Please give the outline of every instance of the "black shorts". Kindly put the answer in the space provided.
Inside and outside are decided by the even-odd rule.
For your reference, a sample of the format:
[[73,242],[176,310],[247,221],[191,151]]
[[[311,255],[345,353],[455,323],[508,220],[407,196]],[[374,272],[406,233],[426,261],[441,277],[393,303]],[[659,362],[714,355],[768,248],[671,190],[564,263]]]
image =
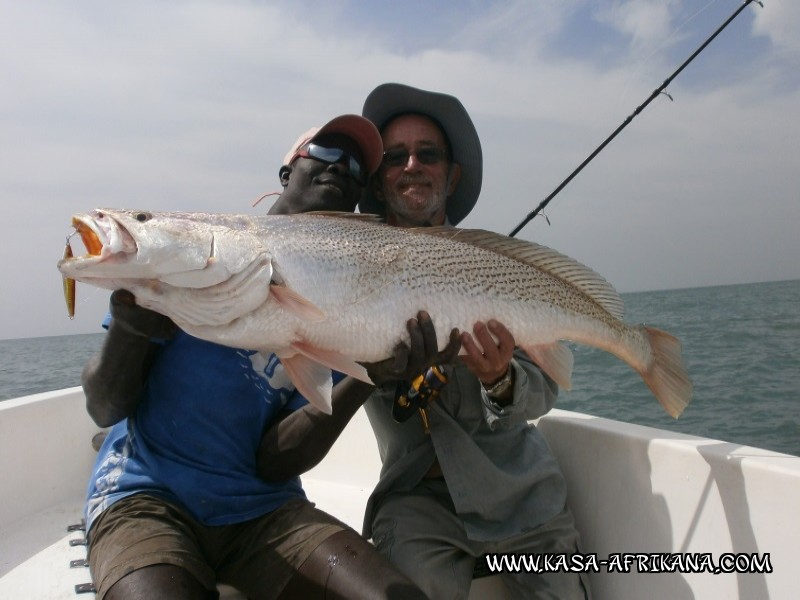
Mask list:
[[319,544],[335,533],[350,528],[304,499],[291,500],[275,511],[249,521],[230,525],[208,526],[199,523],[179,506],[152,495],[136,494],[117,501],[95,520],[88,535],[90,568],[99,600],[120,579],[134,570],[157,564],[169,564],[185,568],[208,590],[216,590],[217,582],[226,583],[240,590],[251,598],[276,598],[293,575]]

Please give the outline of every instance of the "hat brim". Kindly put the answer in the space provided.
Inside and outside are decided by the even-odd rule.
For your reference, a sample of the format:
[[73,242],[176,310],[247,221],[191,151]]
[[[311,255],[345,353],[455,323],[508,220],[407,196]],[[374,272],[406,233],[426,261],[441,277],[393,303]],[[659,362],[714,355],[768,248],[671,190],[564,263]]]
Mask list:
[[[479,137],[472,121],[462,103],[455,96],[427,91],[397,83],[386,83],[375,88],[366,99],[361,113],[380,130],[395,116],[406,113],[416,113],[431,117],[441,126],[450,144],[454,161],[461,166],[461,176],[455,191],[448,199],[446,211],[449,222],[454,225],[464,219],[471,211],[478,199],[482,183],[482,152]],[[376,197],[371,189],[367,189],[359,205],[360,212],[378,214],[385,217],[385,204]]]

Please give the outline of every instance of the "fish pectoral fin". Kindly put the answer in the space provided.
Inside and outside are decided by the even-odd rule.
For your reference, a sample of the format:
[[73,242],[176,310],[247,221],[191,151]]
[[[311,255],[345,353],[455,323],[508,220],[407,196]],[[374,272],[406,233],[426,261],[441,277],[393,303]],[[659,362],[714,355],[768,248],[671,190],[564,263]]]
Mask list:
[[326,414],[331,414],[332,410],[331,396],[333,387],[331,373],[329,368],[308,358],[302,354],[296,354],[290,358],[280,357],[281,362],[286,372],[296,388],[313,406]]
[[344,373],[357,379],[367,383],[372,383],[365,368],[356,362],[351,358],[336,351],[324,350],[314,346],[306,342],[300,341],[292,344],[291,347],[308,358],[339,372]]
[[272,283],[270,286],[270,294],[283,309],[304,321],[309,322],[316,322],[324,320],[326,316],[325,312],[320,309],[306,298],[293,290],[285,286]]
[[563,389],[567,390],[571,390],[571,377],[574,359],[571,350],[563,343],[559,342],[555,343],[522,348],[536,364],[552,379]]

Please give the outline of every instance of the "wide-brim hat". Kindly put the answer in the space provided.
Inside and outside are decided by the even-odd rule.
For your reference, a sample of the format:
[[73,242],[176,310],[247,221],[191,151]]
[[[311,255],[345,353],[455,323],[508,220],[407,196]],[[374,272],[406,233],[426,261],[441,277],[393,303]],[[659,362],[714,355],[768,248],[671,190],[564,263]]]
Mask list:
[[[415,113],[430,117],[438,123],[446,136],[451,148],[453,161],[461,165],[461,175],[455,191],[447,200],[446,212],[449,222],[454,225],[464,219],[471,211],[477,201],[482,183],[482,152],[479,137],[472,121],[462,103],[455,96],[428,91],[397,83],[385,83],[375,88],[366,99],[361,113],[380,130],[394,117],[406,113]],[[385,217],[386,205],[376,197],[372,189],[368,188],[359,204],[359,212],[379,214]]]
[[374,174],[382,162],[383,149],[381,136],[374,124],[369,120],[359,115],[353,114],[346,114],[334,118],[321,127],[313,127],[301,135],[293,145],[284,158],[283,165],[289,165],[293,162],[301,148],[314,139],[327,134],[342,134],[352,139],[359,146],[369,174]]

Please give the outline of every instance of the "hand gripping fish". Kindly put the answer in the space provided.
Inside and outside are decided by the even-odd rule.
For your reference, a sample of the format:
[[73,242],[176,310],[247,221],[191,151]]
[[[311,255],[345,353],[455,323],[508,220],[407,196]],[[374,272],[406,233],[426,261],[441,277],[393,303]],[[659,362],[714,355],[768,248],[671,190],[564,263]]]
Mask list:
[[561,342],[566,340],[603,349],[619,357],[637,371],[668,413],[677,418],[691,399],[692,385],[680,356],[680,344],[675,337],[654,328],[624,324],[622,301],[610,284],[592,270],[547,247],[489,232],[448,227],[405,229],[382,225],[363,215],[314,213],[299,215],[256,216],[201,213],[164,213],[108,209],[73,216],[73,224],[89,253],[62,259],[57,265],[63,276],[104,288],[130,290],[140,305],[168,316],[188,334],[226,346],[277,353],[297,389],[315,406],[331,412],[331,368],[369,382],[366,371],[359,363],[387,359],[400,339],[407,341],[406,320],[422,309],[431,314],[442,348],[452,327],[469,332],[475,322],[495,319],[506,325],[521,348],[563,388],[569,389],[573,360],[571,351]]

